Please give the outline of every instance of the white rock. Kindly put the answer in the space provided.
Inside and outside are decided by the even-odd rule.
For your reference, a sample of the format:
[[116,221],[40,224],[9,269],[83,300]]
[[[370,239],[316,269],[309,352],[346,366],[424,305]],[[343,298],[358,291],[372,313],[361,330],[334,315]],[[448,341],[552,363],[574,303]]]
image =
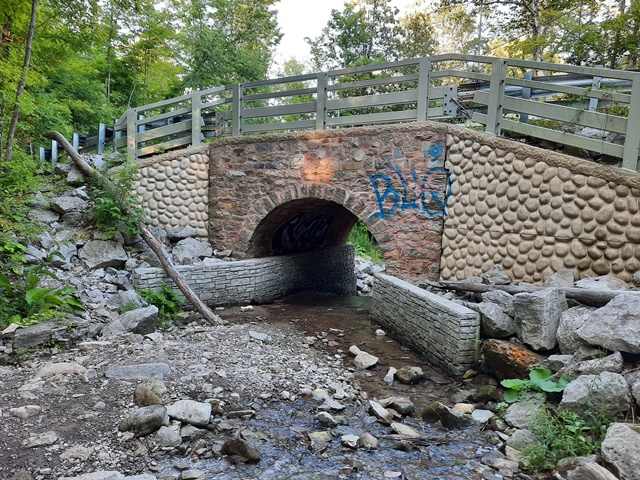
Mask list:
[[212,409],[211,403],[204,403],[191,400],[180,400],[167,407],[167,412],[170,417],[186,423],[198,426],[204,426],[209,423]]
[[40,414],[42,409],[40,405],[25,405],[25,406],[9,409],[12,416],[22,419],[25,419],[36,416]]
[[394,377],[397,372],[397,369],[393,367],[389,367],[389,369],[387,373],[384,378],[384,382],[390,385],[391,384],[393,383]]

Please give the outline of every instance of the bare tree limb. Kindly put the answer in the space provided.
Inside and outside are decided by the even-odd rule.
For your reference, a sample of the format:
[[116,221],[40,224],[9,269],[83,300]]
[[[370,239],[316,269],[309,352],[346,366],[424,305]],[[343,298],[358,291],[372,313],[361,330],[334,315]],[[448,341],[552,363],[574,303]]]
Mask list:
[[[154,236],[146,225],[140,221],[138,228],[143,239],[156,255],[169,276],[175,283],[185,297],[202,316],[210,323],[214,325],[219,325],[223,324],[222,319],[211,310],[195,293],[184,281],[177,270],[163,246]],[[52,131],[45,134],[45,137],[56,141],[61,145],[83,174],[88,179],[99,179],[108,185],[115,188],[110,180],[106,178],[99,172],[94,169],[83,159],[66,139],[58,131]]]

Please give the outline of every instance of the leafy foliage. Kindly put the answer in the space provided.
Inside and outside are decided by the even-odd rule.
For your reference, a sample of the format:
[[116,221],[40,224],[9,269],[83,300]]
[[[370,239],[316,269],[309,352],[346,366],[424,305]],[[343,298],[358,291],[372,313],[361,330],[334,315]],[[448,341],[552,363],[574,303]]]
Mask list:
[[397,60],[400,30],[397,24],[398,9],[390,5],[390,0],[356,0],[346,2],[342,11],[333,9],[330,18],[321,35],[315,39],[305,39],[311,48],[311,52],[314,59],[315,67],[319,69],[334,69],[352,66],[358,63],[363,64]]
[[532,444],[526,447],[523,452],[524,456],[523,462],[527,469],[536,471],[553,469],[561,458],[590,455],[599,451],[601,444],[605,437],[608,424],[614,420],[595,414],[590,408],[580,414],[565,410],[554,413],[544,408],[537,414],[534,423],[533,434],[540,441],[540,445]]
[[175,320],[178,314],[182,312],[182,308],[184,301],[172,288],[170,285],[164,284],[158,292],[150,289],[144,289],[138,292],[148,303],[157,307],[158,308],[159,320],[161,327],[166,327]]
[[[137,167],[130,163],[126,163],[115,169],[110,184],[99,178],[93,178],[89,183],[88,193],[92,201],[91,219],[95,226],[106,233],[120,232],[126,234],[134,234],[139,233],[139,224],[144,220],[144,211],[140,202],[135,195],[131,195],[133,183],[136,177]],[[103,172],[104,176],[108,172]]]
[[553,375],[551,371],[545,368],[540,367],[530,370],[529,379],[525,380],[517,379],[505,379],[500,384],[507,389],[504,393],[504,400],[510,404],[519,400],[524,392],[531,390],[539,392],[554,393],[562,392],[564,389],[573,379],[568,376],[564,376],[557,381],[553,380]]
[[356,223],[352,229],[349,236],[348,243],[355,244],[356,255],[370,258],[372,261],[377,262],[382,261],[383,257],[382,253],[380,249],[372,235],[369,231],[365,223],[359,220]]
[[38,286],[45,276],[56,280],[59,278],[43,265],[24,266],[22,275],[12,280],[9,276],[0,274],[0,328],[4,328],[10,323],[17,323],[23,325],[34,323],[46,319],[64,318],[71,311],[84,309],[83,305],[79,298],[75,295],[77,291],[74,286],[50,287],[43,288]]

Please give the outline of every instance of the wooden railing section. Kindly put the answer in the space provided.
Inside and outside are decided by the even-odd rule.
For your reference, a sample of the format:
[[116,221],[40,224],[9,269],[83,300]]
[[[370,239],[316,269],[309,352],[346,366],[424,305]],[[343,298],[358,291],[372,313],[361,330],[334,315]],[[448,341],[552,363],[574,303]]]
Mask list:
[[[468,119],[489,134],[499,135],[505,131],[583,148],[590,151],[622,159],[622,168],[637,171],[640,148],[640,72],[635,72],[480,56],[449,54],[276,79],[221,86],[130,109],[115,122],[113,144],[116,149],[125,149],[132,159],[190,145],[196,145],[215,137],[303,130],[320,130],[354,126],[435,120]],[[595,139],[561,130],[563,125],[577,125],[599,130]],[[617,140],[607,141],[608,134],[619,134]]]

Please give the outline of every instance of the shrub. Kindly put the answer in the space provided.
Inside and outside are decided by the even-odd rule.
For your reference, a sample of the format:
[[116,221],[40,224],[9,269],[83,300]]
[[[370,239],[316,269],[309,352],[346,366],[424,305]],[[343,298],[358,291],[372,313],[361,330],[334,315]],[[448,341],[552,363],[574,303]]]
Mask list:
[[601,444],[605,437],[607,428],[613,420],[594,413],[590,408],[580,414],[565,410],[554,413],[542,408],[536,415],[533,431],[534,436],[540,441],[541,445],[531,445],[526,447],[523,452],[524,456],[523,462],[527,469],[536,471],[553,469],[561,458],[590,455],[599,451]]
[[160,327],[165,328],[169,326],[175,320],[177,315],[182,312],[182,307],[184,302],[180,296],[174,291],[170,285],[163,284],[159,292],[149,289],[144,289],[138,292],[149,304],[157,307]]
[[368,229],[365,223],[359,220],[358,220],[351,231],[347,242],[355,245],[356,256],[367,257],[376,262],[382,261],[383,257],[382,253],[373,236]]
[[77,310],[84,310],[83,304],[76,295],[77,289],[71,286],[39,288],[39,284],[45,276],[57,279],[57,277],[43,265],[24,266],[22,275],[12,281],[10,277],[0,274],[0,328],[4,328],[10,323],[17,323],[21,325],[26,325],[45,320],[60,319],[66,317],[67,313]]
[[[137,167],[130,163],[126,163],[114,171],[110,184],[99,178],[92,179],[89,183],[88,193],[92,201],[91,220],[96,227],[106,233],[120,232],[124,234],[134,234],[139,233],[138,225],[144,219],[144,211],[139,200],[132,194],[134,181],[136,177]],[[104,177],[106,172],[101,172]]]

